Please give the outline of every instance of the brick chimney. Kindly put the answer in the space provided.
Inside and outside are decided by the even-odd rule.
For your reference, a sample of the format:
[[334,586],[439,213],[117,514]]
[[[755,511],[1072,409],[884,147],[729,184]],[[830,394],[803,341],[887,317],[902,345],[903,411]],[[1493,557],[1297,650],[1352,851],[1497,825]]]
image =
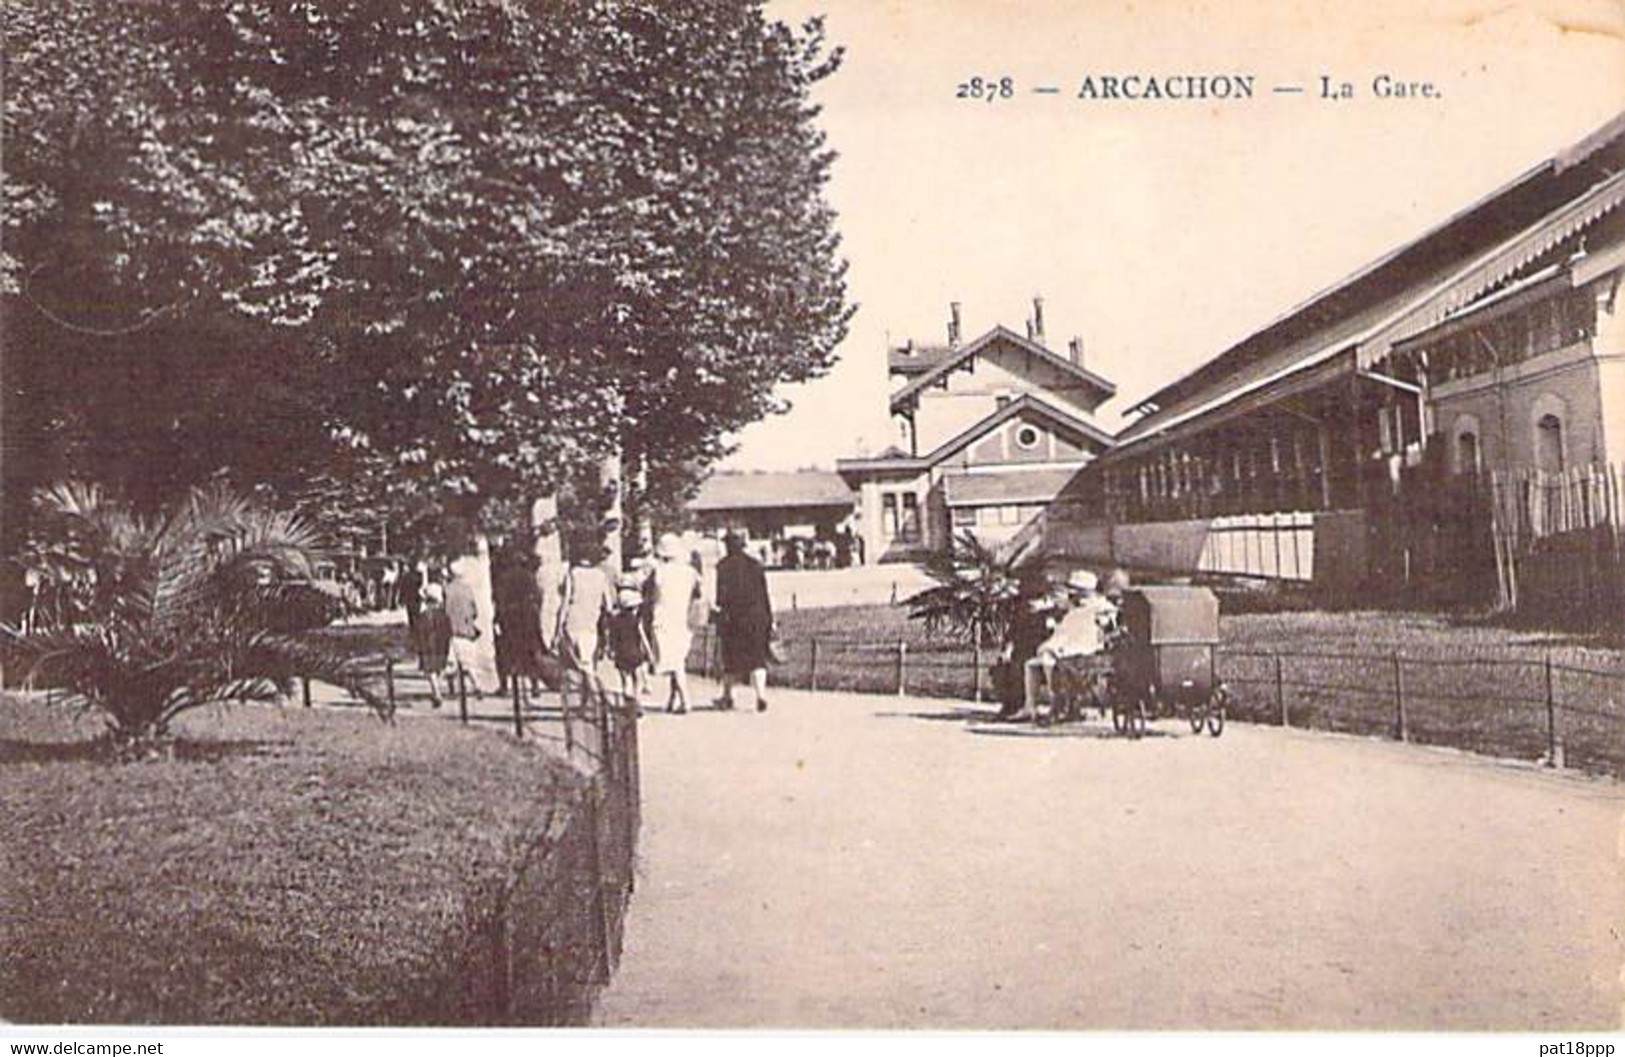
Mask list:
[[1033,299],[1033,317],[1031,331],[1031,336],[1038,344],[1045,344],[1043,308],[1043,298],[1036,295]]
[[960,343],[962,337],[961,322],[961,306],[959,302],[955,301],[950,303],[950,320],[948,326],[948,342],[951,347],[957,347]]
[[1074,336],[1069,341],[1068,345],[1071,362],[1080,367],[1084,367],[1084,350],[1083,339],[1079,336]]

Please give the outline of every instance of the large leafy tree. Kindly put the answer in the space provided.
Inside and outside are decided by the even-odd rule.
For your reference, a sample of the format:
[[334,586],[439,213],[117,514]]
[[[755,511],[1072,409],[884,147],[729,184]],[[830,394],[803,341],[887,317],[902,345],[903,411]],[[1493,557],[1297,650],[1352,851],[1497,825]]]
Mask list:
[[773,387],[826,370],[849,316],[832,215],[822,195],[831,159],[809,91],[838,64],[816,21],[796,30],[767,18],[755,0],[626,0],[193,0],[170,6],[112,0],[5,0],[6,255],[0,261],[7,339],[8,451],[49,436],[53,449],[168,495],[219,469],[295,486],[333,465],[391,496],[475,517],[556,488],[609,452],[621,451],[673,494],[721,453],[727,433],[775,409]]

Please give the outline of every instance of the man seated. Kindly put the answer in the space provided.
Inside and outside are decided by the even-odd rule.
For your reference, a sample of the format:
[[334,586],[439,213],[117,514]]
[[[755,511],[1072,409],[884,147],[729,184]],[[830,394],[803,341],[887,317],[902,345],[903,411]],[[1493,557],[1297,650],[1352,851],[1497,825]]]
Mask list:
[[1040,686],[1053,695],[1055,667],[1064,658],[1093,656],[1103,652],[1107,643],[1107,632],[1115,625],[1118,607],[1098,592],[1098,578],[1089,571],[1079,570],[1070,574],[1066,582],[1067,607],[1049,636],[1038,648],[1034,657],[1026,662],[1024,669],[1024,707],[1017,719],[1036,718]]

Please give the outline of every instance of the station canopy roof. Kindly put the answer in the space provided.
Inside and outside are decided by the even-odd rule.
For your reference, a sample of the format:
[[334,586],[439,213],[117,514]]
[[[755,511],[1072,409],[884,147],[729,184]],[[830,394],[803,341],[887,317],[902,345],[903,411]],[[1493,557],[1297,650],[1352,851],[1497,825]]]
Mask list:
[[846,507],[855,506],[855,493],[838,474],[824,471],[797,471],[791,472],[725,473],[714,474],[703,483],[696,497],[688,505],[688,510],[699,513],[760,509]]
[[1199,423],[1246,397],[1260,397],[1284,383],[1296,385],[1302,372],[1340,365],[1343,371],[1365,371],[1393,345],[1515,277],[1532,262],[1625,201],[1625,116],[1623,112],[1599,130],[1412,240],[1306,300],[1260,330],[1127,409],[1142,415],[1118,434],[1112,462],[1139,448],[1141,441],[1202,428]]
[[1080,470],[1077,466],[1057,469],[1027,470],[1013,470],[995,473],[962,473],[945,475],[942,479],[946,501],[949,507],[1041,503],[1051,502]]

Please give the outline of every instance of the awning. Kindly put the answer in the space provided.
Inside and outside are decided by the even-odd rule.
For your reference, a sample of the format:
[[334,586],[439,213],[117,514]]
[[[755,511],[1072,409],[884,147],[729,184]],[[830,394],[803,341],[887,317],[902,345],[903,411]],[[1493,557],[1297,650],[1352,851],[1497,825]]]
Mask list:
[[1082,466],[1059,469],[952,474],[944,476],[942,481],[946,503],[951,507],[1042,503],[1048,504],[1079,473]]

